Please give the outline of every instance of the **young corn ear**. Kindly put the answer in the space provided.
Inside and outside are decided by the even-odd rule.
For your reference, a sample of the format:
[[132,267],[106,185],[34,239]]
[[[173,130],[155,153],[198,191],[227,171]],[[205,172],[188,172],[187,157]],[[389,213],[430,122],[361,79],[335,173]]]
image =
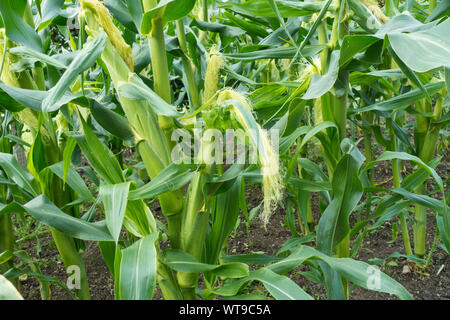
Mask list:
[[378,5],[378,2],[373,0],[362,0],[363,4],[368,8],[377,19],[383,23],[387,22],[389,19],[380,8]]
[[103,4],[96,0],[81,0],[81,5],[83,9],[88,9],[93,12],[96,18],[97,22],[103,29],[106,33],[110,41],[120,55],[126,63],[130,70],[134,70],[134,65],[135,59],[131,48],[124,40],[121,34],[119,29],[115,26],[112,18],[106,7]]
[[[263,178],[263,183],[264,204],[261,216],[264,226],[266,226],[272,213],[278,202],[282,197],[282,179],[280,174],[279,157],[267,135],[267,131],[262,129],[260,125],[255,122],[257,131],[257,137],[253,137],[252,141],[256,146],[258,150],[258,157],[261,167],[261,171]],[[237,101],[249,111],[251,111],[250,105],[247,99],[239,93],[233,90],[228,89],[221,92],[218,97],[218,103],[230,100]],[[232,105],[232,112],[247,134],[252,138],[252,128],[246,117],[238,107]]]
[[219,74],[221,67],[223,63],[223,57],[219,53],[216,46],[214,45],[209,52],[209,56],[207,62],[207,69],[205,75],[203,96],[202,103],[205,104],[213,97],[218,90]]

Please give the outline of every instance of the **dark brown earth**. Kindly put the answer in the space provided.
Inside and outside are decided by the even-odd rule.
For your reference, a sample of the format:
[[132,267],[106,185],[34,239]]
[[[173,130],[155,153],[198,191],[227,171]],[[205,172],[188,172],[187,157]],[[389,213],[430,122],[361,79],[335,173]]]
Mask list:
[[[438,246],[432,257],[432,262],[426,270],[414,270],[404,258],[391,259],[381,266],[381,270],[403,285],[417,300],[450,300],[450,257]],[[254,252],[262,252],[274,256],[284,243],[293,236],[285,224],[285,215],[283,209],[278,207],[265,230],[256,216],[247,232],[244,222],[245,218],[241,215],[241,225],[232,235],[229,241],[229,254],[240,254]],[[87,248],[83,255],[85,259],[92,299],[101,300],[113,300],[113,281],[95,242],[87,242]],[[392,242],[392,225],[396,221],[392,221],[385,224],[374,232],[367,235],[355,259],[367,262],[375,258],[383,259],[395,252],[404,253],[400,231],[396,240]],[[42,249],[39,259],[42,274],[57,278],[64,283],[66,278],[65,270],[49,233],[40,237]],[[323,287],[307,279],[298,272],[308,271],[308,266],[301,266],[296,270],[290,273],[291,279],[316,299],[326,299],[326,293]],[[367,290],[358,287],[351,292],[350,299],[364,300],[371,299],[398,299],[391,295]],[[39,286],[37,281],[31,278],[21,281],[21,292],[25,299],[40,299]],[[390,168],[380,164],[375,167],[375,182],[387,188],[392,187]],[[249,210],[258,205],[262,199],[261,190],[256,186],[246,186],[246,196]],[[430,211],[427,233],[427,248],[431,247],[435,230],[435,220]],[[52,292],[52,299],[72,299],[67,293],[55,284],[51,284]],[[443,159],[437,170],[441,177],[448,177],[448,169],[449,157]],[[30,241],[23,246],[30,255],[36,258],[35,240]],[[320,215],[317,204],[317,197],[313,197],[313,214],[317,222]],[[158,204],[153,204],[152,209],[156,216],[164,222]],[[161,295],[158,290],[155,295],[155,299],[161,299]],[[352,216],[350,220],[354,223],[356,217]],[[406,166],[406,172],[411,172],[410,168]],[[314,247],[314,242],[306,244]],[[404,267],[408,265],[409,271]]]

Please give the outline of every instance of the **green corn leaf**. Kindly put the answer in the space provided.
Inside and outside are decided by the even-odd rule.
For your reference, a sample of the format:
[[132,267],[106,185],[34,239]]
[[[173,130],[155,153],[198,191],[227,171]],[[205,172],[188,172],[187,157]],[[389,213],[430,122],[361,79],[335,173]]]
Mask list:
[[4,153],[0,153],[0,165],[7,175],[13,181],[21,188],[27,192],[34,197],[38,196],[40,190],[39,185],[36,181],[31,174],[24,170],[14,157],[13,155]]
[[425,22],[429,22],[434,20],[440,17],[444,14],[449,10],[450,10],[450,2],[443,0],[441,0],[437,5],[435,8],[427,18]]
[[[371,229],[375,229],[382,225],[384,223],[391,220],[402,213],[404,208],[411,204],[411,201],[407,200],[407,201],[396,202],[396,203],[384,211],[380,218],[369,228]],[[370,218],[375,219],[374,215]]]
[[150,105],[155,113],[166,116],[172,117],[176,117],[181,115],[176,109],[176,107],[169,104],[155,93],[155,92],[145,85],[143,81],[135,74],[130,74],[129,81],[127,82],[119,82],[118,91],[119,89],[120,94],[129,99],[134,100],[146,100]]
[[41,39],[35,30],[27,24],[23,18],[25,10],[27,4],[27,0],[2,0],[0,3],[0,12],[2,16],[6,31],[6,36],[10,39],[25,46],[29,47],[39,52],[43,52]]
[[297,49],[294,57],[290,64],[290,67],[296,60],[296,59],[306,45],[306,44],[311,38],[316,31],[322,20],[329,8],[332,2],[332,0],[328,0],[326,3],[324,2],[322,7],[317,17],[312,26],[305,37],[302,41],[300,45]]
[[[277,255],[279,255],[286,252],[291,252],[295,251],[298,247],[298,246],[315,240],[317,234],[313,233],[309,233],[308,235],[300,237],[295,237],[290,239],[286,241],[277,253]],[[277,259],[279,260],[273,262],[275,262],[281,260],[281,258]]]
[[376,32],[375,36],[379,37],[380,39],[384,39],[387,34],[399,33],[400,32],[405,32],[409,33],[421,31],[434,27],[435,23],[424,24],[410,15],[402,14],[394,17],[388,21]]
[[87,43],[74,59],[57,83],[49,92],[47,96],[42,102],[42,112],[51,112],[56,110],[65,103],[63,98],[68,90],[79,74],[90,68],[97,58],[102,52],[106,42],[107,34],[102,31],[91,41]]
[[258,36],[262,37],[266,37],[270,34],[266,31],[266,29],[260,25],[251,23],[248,21],[240,18],[230,13],[225,11],[224,16],[228,18],[232,24],[244,30],[249,34]]
[[15,55],[35,58],[40,61],[47,64],[55,67],[61,69],[67,69],[67,66],[63,64],[58,60],[53,57],[47,55],[40,52],[36,51],[31,48],[23,46],[19,47],[14,47],[10,49],[9,50],[10,53]]
[[[365,112],[374,110],[383,111],[387,111],[404,109],[408,107],[417,100],[425,97],[423,91],[419,89],[415,89],[408,92],[394,97],[388,100],[376,103],[369,106],[356,109],[349,109],[348,112],[350,113],[361,112]],[[424,86],[427,92],[431,95],[435,94],[441,90],[445,87],[445,81],[438,81],[440,82],[430,83]]]
[[72,136],[75,138],[83,153],[92,166],[96,171],[107,183],[112,184],[120,183],[125,181],[120,165],[118,161],[113,154],[112,151],[103,144],[89,127],[81,115],[80,118],[85,136],[79,135]]
[[[104,0],[104,4],[111,13],[121,24],[134,33],[138,33],[138,29],[136,24],[138,20],[135,20],[133,16],[130,12],[130,0],[126,1],[126,4],[124,1],[108,0]],[[140,0],[138,5],[141,6]]]
[[[85,184],[83,180],[76,170],[72,167],[68,167],[67,172],[66,179],[65,183],[66,183],[84,199],[89,200],[94,200],[93,196]],[[65,172],[64,164],[63,162],[59,162],[48,167],[48,169],[58,176],[60,179],[64,180],[64,176]]]
[[331,53],[330,63],[326,75],[315,75],[317,74],[312,75],[310,83],[308,89],[304,95],[303,95],[302,99],[306,100],[318,98],[330,90],[333,86],[337,79],[339,70],[339,63],[340,51],[336,50]]
[[445,208],[442,202],[442,201],[435,199],[425,195],[422,195],[406,191],[405,189],[399,188],[395,188],[391,190],[391,191],[397,194],[399,194],[415,203],[429,208],[436,212],[442,214],[445,212]]
[[252,281],[258,281],[262,283],[275,299],[280,300],[313,300],[313,298],[286,276],[280,275],[266,268],[262,268],[255,271],[252,271],[248,277],[234,281],[219,288],[211,291],[212,293],[223,296],[234,296],[247,284]]
[[287,171],[285,176],[285,180],[289,181],[290,178],[297,163],[297,159],[299,155],[300,150],[316,135],[320,135],[322,131],[328,128],[335,128],[337,131],[337,126],[333,122],[327,121],[326,121],[319,124],[312,128],[308,128],[308,130],[306,134],[303,138],[300,145],[297,148],[297,150],[294,156],[289,162]]
[[424,72],[443,66],[450,66],[450,34],[448,31],[450,28],[450,20],[447,20],[432,28],[423,31],[406,33],[395,32],[388,35],[390,44],[398,57],[410,68],[417,72]]
[[365,50],[371,46],[376,42],[381,40],[376,37],[368,35],[349,35],[344,37],[341,47],[340,52],[339,62],[339,66],[342,66],[349,62],[356,54]]
[[62,232],[71,237],[84,240],[105,241],[112,241],[113,239],[104,221],[91,223],[84,221],[85,220],[75,218],[63,212],[50,201],[45,195],[41,195],[30,201],[23,206],[25,210],[31,214],[35,219]]
[[402,160],[411,161],[419,165],[427,171],[434,178],[438,185],[443,195],[445,195],[445,193],[442,179],[436,172],[433,168],[424,163],[421,159],[415,156],[408,154],[404,152],[398,152],[386,151],[374,161],[370,162],[366,165],[365,170],[372,168],[377,162],[382,161],[388,161],[393,159],[397,159]]
[[313,298],[302,289],[294,282],[287,277],[277,274],[269,269],[263,268],[252,273],[251,277],[263,283],[263,284],[275,299],[280,300],[313,300]]
[[148,11],[144,13],[142,20],[141,27],[141,33],[146,34],[150,33],[152,28],[152,20],[161,18],[163,21],[163,23],[180,19],[189,14],[195,5],[196,0],[161,0],[155,7]]
[[[9,105],[11,100],[5,101],[5,105],[8,110],[15,112],[22,110],[24,106],[37,111],[41,111],[41,106],[45,98],[49,96],[49,92],[45,91],[25,89],[9,86],[0,82],[0,89],[4,92],[11,98],[16,102],[12,102],[12,105]],[[68,103],[73,101],[78,103],[81,105],[85,105],[85,98],[81,97],[80,93],[75,94],[75,95],[68,91],[65,91],[58,102],[60,106]]]
[[116,246],[115,242],[109,241],[99,241],[98,244],[101,253],[107,267],[114,279],[114,262],[115,258]]
[[333,199],[324,212],[319,222],[317,232],[317,242],[319,250],[327,254],[331,255],[334,251],[335,246],[350,232],[348,218],[350,214],[354,209],[361,198],[363,189],[358,171],[362,163],[349,154],[346,154],[339,162],[336,167],[332,182],[332,187],[334,196]]
[[22,206],[16,202],[10,202],[12,203],[8,203],[7,205],[0,203],[0,215],[8,213],[17,213],[24,212],[24,210]]
[[400,69],[389,69],[387,70],[381,70],[373,71],[368,73],[364,73],[357,71],[350,73],[349,81],[353,85],[365,84],[369,84],[379,79],[387,78],[394,79],[403,79],[407,77],[402,73]]
[[423,93],[426,99],[431,103],[432,103],[430,95],[427,90],[413,70],[410,69],[396,54],[391,48],[389,45],[388,49],[389,53],[400,68],[405,74],[411,82],[415,84]]
[[127,143],[132,144],[134,138],[134,134],[127,120],[123,117],[94,100],[93,99],[91,109],[91,113],[94,118],[103,128],[112,134],[126,141]]
[[[252,17],[255,16],[277,18],[277,14],[270,5],[267,0],[250,0],[244,2],[238,3],[231,1],[219,3],[219,7],[224,8],[243,15]],[[282,1],[276,1],[280,16],[284,18],[310,15],[315,12],[319,12],[323,7],[326,1],[311,2],[313,1],[304,2]],[[335,10],[335,6],[332,6],[331,10]]]
[[128,198],[131,200],[144,199],[152,198],[170,191],[176,190],[182,187],[191,181],[192,177],[194,176],[195,172],[188,167],[184,165],[178,165],[173,163],[164,169],[154,178],[147,184],[135,190],[130,191]]
[[298,128],[293,132],[293,133],[286,137],[282,137],[280,140],[279,148],[280,152],[280,154],[283,154],[288,151],[291,146],[296,142],[299,137],[306,134],[311,128],[307,126],[303,126]]
[[65,1],[63,0],[45,0],[43,3],[41,11],[42,12],[41,17],[41,21],[38,28],[38,31],[40,31],[46,28],[46,27],[50,25],[54,18],[63,13],[62,6],[63,6]]
[[118,294],[120,300],[150,300],[152,299],[156,284],[157,268],[157,254],[155,244],[155,242],[158,238],[158,233],[154,233],[137,241],[129,247],[121,250],[120,264],[120,268],[118,271],[115,267],[115,273],[119,278]]
[[193,273],[194,272],[210,272],[217,276],[222,276],[230,278],[237,278],[242,277],[248,275],[248,266],[245,264],[237,262],[228,263],[219,265],[202,263],[197,260],[189,254],[180,250],[168,249],[164,251],[164,264],[177,271]]
[[72,137],[69,136],[65,145],[63,153],[63,180],[65,184],[66,182],[67,176],[69,171],[71,160],[73,152],[76,146],[76,140]]
[[340,275],[357,285],[370,290],[393,294],[402,299],[410,300],[412,297],[404,287],[396,281],[367,263],[349,258],[337,258],[331,257],[311,247],[301,245],[289,256],[278,262],[271,265],[267,268],[277,273],[281,273],[296,267],[309,259],[320,260],[324,262]]
[[234,255],[226,256],[222,256],[221,259],[222,260],[226,262],[240,262],[246,264],[263,265],[279,261],[281,258],[271,256],[261,253],[249,253],[251,254]]
[[287,34],[289,39],[294,46],[296,46],[295,40],[292,37],[292,36],[287,28],[283,18],[282,18],[276,2],[275,0],[266,0],[270,3],[269,4],[274,12],[281,26],[284,30],[286,34]]
[[224,36],[229,37],[237,37],[241,35],[246,33],[244,29],[243,31],[241,28],[230,26],[216,22],[213,23],[209,22],[205,22],[200,20],[194,19],[192,23],[191,22],[191,26],[196,27],[198,27],[200,30],[205,31],[216,32]]
[[304,179],[300,179],[292,177],[291,177],[289,181],[297,190],[302,190],[311,192],[315,192],[332,190],[332,188],[331,183],[330,183],[326,181],[313,181]]
[[2,89],[2,86],[7,86],[2,83],[0,83],[0,107],[5,109],[11,112],[18,112],[24,109],[24,105],[10,96],[9,94]]
[[[129,231],[138,237],[144,237],[157,230],[156,223],[152,213],[147,205],[141,200],[129,200],[127,204],[127,208],[125,214],[124,225],[127,229]],[[137,189],[137,186],[135,182],[131,182],[129,190],[133,191]]]
[[236,224],[239,214],[239,202],[235,200],[239,198],[241,187],[241,179],[237,178],[232,185],[232,187],[227,191],[218,195],[216,199],[211,230],[206,239],[207,263],[217,263],[223,244],[232,232]]
[[[141,24],[143,15],[143,11],[142,4],[141,0],[127,0],[126,2],[128,9],[128,10],[135,25],[137,33],[141,28]],[[108,1],[114,3],[117,1]]]
[[437,225],[439,230],[440,236],[446,249],[448,254],[450,251],[450,229],[444,225],[449,221],[448,217],[446,221],[446,219],[442,217],[437,215],[436,218]]
[[164,14],[164,21],[168,22],[178,20],[184,17],[190,13],[194,7],[195,5],[196,0],[174,0],[167,4],[166,10]]

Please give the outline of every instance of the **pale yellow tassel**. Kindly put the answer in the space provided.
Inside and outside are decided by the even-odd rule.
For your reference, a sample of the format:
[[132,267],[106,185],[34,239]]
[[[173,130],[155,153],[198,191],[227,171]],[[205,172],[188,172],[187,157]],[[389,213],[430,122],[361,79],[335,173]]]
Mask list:
[[[279,157],[275,151],[272,144],[267,135],[267,131],[263,130],[258,123],[257,128],[261,141],[264,152],[262,154],[258,152],[259,160],[261,167],[261,171],[263,178],[263,183],[264,205],[261,216],[264,226],[266,226],[272,213],[277,205],[277,202],[282,199],[282,187],[283,189],[282,179],[280,174]],[[218,97],[217,102],[223,102],[227,100],[234,100],[239,102],[249,110],[251,110],[251,106],[246,98],[238,92],[229,89],[221,92]],[[233,113],[246,132],[250,131],[249,125],[246,122],[244,117],[238,108],[233,107]]]

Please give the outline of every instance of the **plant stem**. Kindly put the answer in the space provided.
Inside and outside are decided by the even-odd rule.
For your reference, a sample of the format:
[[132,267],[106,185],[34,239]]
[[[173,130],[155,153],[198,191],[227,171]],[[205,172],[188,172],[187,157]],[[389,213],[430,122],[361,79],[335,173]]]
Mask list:
[[188,89],[190,99],[193,107],[192,109],[195,110],[200,107],[200,100],[198,88],[195,79],[194,67],[189,58],[184,26],[182,19],[176,21],[177,31],[180,48],[183,53],[181,57],[185,73]]
[[[149,35],[149,42],[152,61],[152,67],[155,92],[169,104],[172,100],[168,66],[165,46],[164,27],[162,18],[152,19],[152,29]],[[182,190],[172,193],[176,194],[176,198],[165,201],[161,201],[161,206],[168,218],[169,236],[171,236],[171,244],[177,249],[180,245],[181,218],[177,215],[180,215],[182,210]],[[170,158],[170,150],[174,143],[171,139],[174,123],[172,118],[162,116],[158,116],[158,120],[159,126],[164,134],[166,142],[166,148],[168,148],[168,154]],[[156,0],[143,0],[143,5],[144,11],[150,10],[157,5]],[[167,212],[165,209],[172,207],[170,200],[176,203],[176,210],[170,210],[173,212]],[[166,166],[170,163],[170,159]],[[147,169],[150,167],[146,165]]]
[[[400,221],[402,234],[402,238],[406,254],[411,256],[412,252],[406,217],[405,212],[400,212]],[[393,159],[391,162],[393,177],[394,188],[400,188],[402,179],[400,169],[400,161],[397,159]],[[392,123],[393,119],[391,118],[386,119],[391,141],[392,151],[397,151],[397,139],[393,130]]]
[[[426,255],[426,234],[427,214],[425,206],[415,205],[415,215],[414,213],[415,220],[415,225],[413,226],[414,238],[414,252],[417,257],[422,258]],[[420,185],[415,191],[419,194],[424,194],[426,190],[424,185]]]
[[[209,212],[205,211],[204,206],[203,190],[206,179],[206,172],[202,170],[196,173],[189,188],[189,194],[187,204],[186,213],[183,220],[182,229],[182,247],[184,251],[190,254],[197,259],[201,260],[204,242],[206,235],[209,218]],[[193,290],[197,284],[198,280],[198,273],[189,273],[179,272],[177,275],[178,282],[181,288],[185,289],[185,293],[191,295]]]
[[[172,99],[168,65],[165,45],[164,26],[162,18],[157,18],[152,20],[152,28],[150,34],[148,35],[150,48],[155,92],[163,99],[170,104]],[[168,145],[172,145],[171,136],[173,125],[173,119],[163,116],[158,116],[158,122],[166,137]],[[152,9],[157,5],[156,0],[143,0],[143,7],[144,11],[148,11]]]
[[[208,228],[210,207],[210,201],[207,201],[204,194],[205,183],[207,182],[207,176],[212,169],[212,165],[207,165],[195,174],[189,187],[186,211],[182,223],[182,247],[184,251],[190,254],[195,258],[200,261],[202,260],[203,249]],[[185,289],[186,299],[191,299],[198,281],[198,273],[191,273],[179,272],[177,275],[178,282],[181,288]],[[212,151],[214,148],[214,142],[204,139],[200,148],[200,152],[197,156],[201,163],[211,163]]]
[[[345,237],[337,246],[337,256],[340,258],[348,258],[350,255],[350,234],[348,233]],[[347,278],[346,280],[343,276],[341,279],[343,284],[345,298],[348,300],[349,296],[349,288]]]
[[[62,260],[66,268],[75,265],[79,267],[80,271],[80,288],[76,290],[78,297],[83,300],[90,300],[90,295],[89,290],[88,279],[83,259],[80,253],[78,251],[74,239],[64,234],[53,228],[50,228],[55,243]],[[57,176],[53,174],[53,180],[51,184],[46,186],[43,192],[46,195],[60,208],[71,201],[70,190],[64,190],[62,180]],[[61,153],[57,145],[46,145],[49,165],[61,161]],[[70,215],[73,215],[69,208],[65,212]]]
[[[367,164],[373,160],[372,147],[372,134],[370,125],[364,125],[362,129],[364,137],[364,152],[366,159]],[[366,207],[366,219],[369,219],[371,208],[372,195],[370,192],[367,196]],[[362,114],[362,119],[370,124],[374,123],[373,122],[373,112],[369,111]],[[369,181],[372,187],[374,183],[373,176],[373,169],[369,169],[367,173]]]
[[203,21],[208,22],[208,0],[202,0],[202,17]]
[[[35,67],[32,71],[34,79],[35,82],[38,89],[43,91],[46,90],[45,83],[45,78],[43,70],[43,68],[39,66]],[[24,13],[24,21],[34,29],[35,27],[34,21],[31,9],[30,4],[27,2]]]
[[[439,136],[440,125],[431,123],[430,119],[418,114],[417,118],[415,134],[415,140],[419,157],[423,162],[428,163],[433,158]],[[415,207],[415,224],[413,228],[414,236],[414,254],[422,259],[426,253],[426,235],[427,215],[426,208],[417,204]],[[442,96],[438,96],[433,114],[433,120],[438,120],[441,115],[443,107],[443,100]],[[416,103],[418,111],[425,113],[427,112],[431,112],[431,104],[425,100],[420,100]],[[416,189],[416,193],[421,194],[426,194],[426,184],[423,184]]]
[[[14,241],[13,226],[10,213],[0,215],[0,253],[7,251],[13,252],[14,248]],[[0,271],[3,273],[10,269],[13,265],[12,261],[7,262],[7,263],[0,265]]]

